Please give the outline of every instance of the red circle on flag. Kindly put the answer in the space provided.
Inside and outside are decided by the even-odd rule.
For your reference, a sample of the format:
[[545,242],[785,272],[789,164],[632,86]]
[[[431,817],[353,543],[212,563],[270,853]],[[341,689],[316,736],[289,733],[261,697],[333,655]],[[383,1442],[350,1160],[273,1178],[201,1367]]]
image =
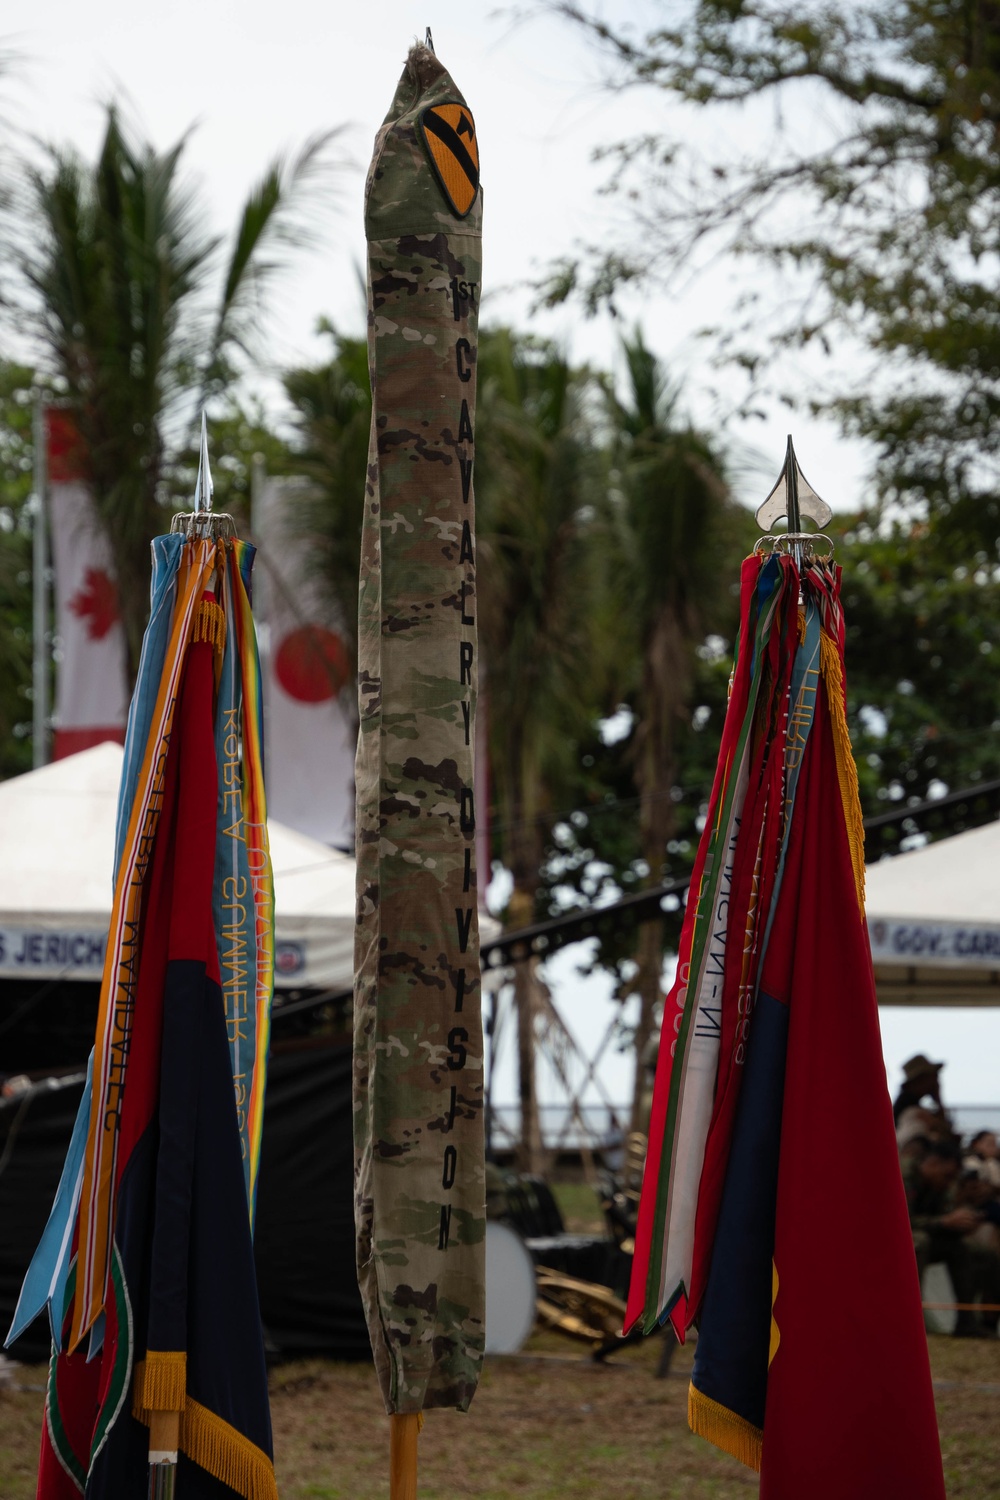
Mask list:
[[340,637],[328,629],[315,625],[305,625],[284,637],[276,652],[275,671],[279,684],[290,697],[302,702],[315,703],[326,701],[336,696],[348,680],[350,667],[347,651]]

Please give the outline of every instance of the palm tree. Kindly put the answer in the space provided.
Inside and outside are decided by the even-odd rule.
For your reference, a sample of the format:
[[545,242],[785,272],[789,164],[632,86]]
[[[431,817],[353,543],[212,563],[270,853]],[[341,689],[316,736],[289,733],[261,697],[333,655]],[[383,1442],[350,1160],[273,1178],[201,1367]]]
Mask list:
[[[584,406],[588,378],[575,370],[551,347],[501,331],[480,338],[476,465],[478,614],[482,694],[479,733],[488,735],[496,844],[514,882],[506,919],[511,927],[525,926],[534,918],[547,842],[556,809],[565,806],[579,737],[595,716],[595,648],[596,565],[594,548],[596,463],[591,434],[593,413]],[[296,502],[295,530],[312,542],[315,566],[351,631],[354,650],[360,542],[370,410],[365,342],[336,336],[334,358],[321,368],[292,371],[285,380],[297,431],[289,466],[314,481]],[[523,1167],[539,1169],[541,1145],[534,1081],[536,1030],[546,999],[531,962],[515,966]]]
[[287,371],[283,383],[292,407],[296,434],[289,466],[312,482],[296,499],[296,514],[291,521],[297,533],[310,540],[312,565],[343,620],[342,634],[356,663],[359,569],[371,408],[367,345],[364,339],[339,336],[328,324],[320,325],[334,340],[334,355],[326,365]]
[[[545,847],[582,732],[595,716],[592,672],[595,584],[594,516],[595,460],[584,402],[588,381],[552,347],[499,330],[480,341],[477,459],[479,625],[497,845],[514,884],[506,919],[513,929],[529,924],[535,915]],[[542,999],[532,960],[515,966],[522,1167],[528,1171],[540,1169],[541,1143],[534,1079],[535,1025]]]
[[129,132],[112,104],[97,162],[85,164],[71,148],[51,147],[41,165],[27,165],[21,205],[22,247],[17,256],[21,327],[37,350],[39,367],[65,389],[85,450],[99,523],[107,534],[118,582],[130,680],[134,680],[147,610],[150,538],[163,528],[172,465],[200,405],[232,388],[252,341],[264,292],[289,246],[309,235],[301,220],[301,207],[328,174],[330,134],[310,140],[294,160],[274,159],[247,198],[228,246],[206,230],[204,205],[179,172],[187,137],[162,154]]
[[30,574],[32,559],[31,518],[28,504],[32,489],[32,394],[34,371],[0,361],[0,778],[32,769],[31,737],[26,732],[31,713],[32,659],[31,651],[32,601]]
[[[664,880],[667,845],[673,830],[673,805],[670,794],[676,778],[675,731],[689,712],[695,649],[731,603],[728,593],[719,589],[720,557],[730,503],[723,457],[718,442],[691,426],[680,414],[678,390],[669,384],[659,363],[638,332],[622,342],[629,386],[623,401],[610,391],[608,401],[615,434],[617,489],[610,498],[617,543],[611,575],[612,592],[621,612],[618,630],[634,642],[635,653],[623,652],[622,661],[637,663],[638,678],[632,685],[637,722],[633,738],[633,776],[639,799],[640,847],[649,886]],[[638,1129],[643,1056],[651,1036],[660,993],[663,952],[660,924],[652,921],[639,930],[634,987],[640,998],[640,1013],[635,1033],[636,1073],[632,1125]]]

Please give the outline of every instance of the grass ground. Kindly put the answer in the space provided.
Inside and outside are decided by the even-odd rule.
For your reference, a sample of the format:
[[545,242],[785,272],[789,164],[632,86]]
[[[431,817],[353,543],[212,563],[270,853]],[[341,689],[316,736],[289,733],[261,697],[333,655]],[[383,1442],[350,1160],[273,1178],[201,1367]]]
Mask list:
[[[619,1500],[744,1500],[755,1493],[757,1476],[688,1433],[685,1398],[692,1351],[678,1350],[668,1379],[653,1378],[660,1347],[657,1339],[625,1347],[603,1366],[590,1363],[571,1342],[554,1333],[536,1333],[522,1356],[489,1359],[471,1413],[430,1412],[420,1440],[420,1500],[511,1500],[588,1500],[612,1494]],[[270,1375],[277,1473],[281,1500],[380,1500],[387,1494],[388,1432],[370,1365],[312,1361],[279,1366]],[[1000,1343],[931,1338],[930,1344],[949,1500],[1000,1500]],[[0,1500],[33,1500],[45,1368],[20,1367],[14,1388],[0,1389]],[[864,1359],[863,1335],[859,1335],[858,1359]]]
[[552,1184],[553,1192],[561,1212],[567,1231],[574,1233],[602,1233],[604,1229],[602,1213],[596,1191],[586,1182],[557,1182]]

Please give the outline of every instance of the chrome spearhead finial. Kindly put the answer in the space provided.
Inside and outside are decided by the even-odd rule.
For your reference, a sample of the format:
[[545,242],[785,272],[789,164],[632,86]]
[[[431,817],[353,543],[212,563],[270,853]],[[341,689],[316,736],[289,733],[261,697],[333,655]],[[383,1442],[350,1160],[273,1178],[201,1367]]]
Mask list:
[[203,409],[201,421],[201,433],[199,455],[199,464],[195,489],[193,508],[195,514],[210,514],[212,510],[212,501],[214,489],[210,468],[206,417]]
[[783,469],[774,487],[756,512],[756,520],[763,530],[770,530],[776,521],[786,517],[788,533],[800,533],[802,529],[802,517],[808,517],[820,529],[828,525],[833,515],[831,507],[822,499],[805,478],[796,458],[791,435],[789,435]]

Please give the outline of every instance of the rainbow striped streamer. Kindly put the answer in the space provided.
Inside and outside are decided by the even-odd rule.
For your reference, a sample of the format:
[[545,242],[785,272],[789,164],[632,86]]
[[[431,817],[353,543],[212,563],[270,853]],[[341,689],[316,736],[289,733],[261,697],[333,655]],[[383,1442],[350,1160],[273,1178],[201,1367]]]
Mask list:
[[221,594],[228,627],[218,694],[216,743],[219,777],[216,871],[214,901],[222,990],[226,1014],[249,1210],[253,1219],[262,1130],[273,989],[273,881],[268,843],[263,773],[261,675],[249,590],[255,548],[239,540],[227,547]]
[[214,912],[249,1213],[252,1221],[260,1153],[273,986],[273,882],[267,835],[262,748],[261,678],[249,588],[254,548],[241,541],[185,541],[174,535],[154,539],[151,611],[130,711],[117,818],[114,897],[93,1057],[93,1077],[85,1123],[81,1111],[82,1162],[74,1191],[55,1205],[47,1239],[77,1245],[78,1267],[67,1347],[72,1352],[90,1330],[92,1352],[99,1345],[112,1256],[119,1176],[119,1108],[126,1084],[141,940],[143,897],[160,818],[165,767],[179,689],[203,594],[213,592],[225,618],[226,639],[217,681],[216,740],[218,775],[217,849]]

